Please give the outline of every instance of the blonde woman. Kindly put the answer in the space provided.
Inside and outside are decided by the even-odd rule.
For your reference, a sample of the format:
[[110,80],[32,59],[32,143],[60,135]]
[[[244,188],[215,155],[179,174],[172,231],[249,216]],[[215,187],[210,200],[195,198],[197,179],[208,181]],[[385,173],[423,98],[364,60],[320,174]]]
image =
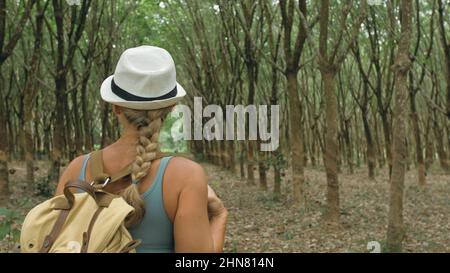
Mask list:
[[[125,179],[106,185],[105,190],[122,195],[135,209],[135,213],[126,223],[133,238],[142,240],[142,244],[138,247],[137,252],[221,252],[223,247],[227,217],[227,212],[221,201],[207,184],[207,177],[202,167],[193,161],[180,157],[166,157],[158,158],[158,142],[161,125],[176,103],[187,94],[176,81],[175,63],[169,53],[161,48],[150,46],[142,46],[126,50],[120,57],[114,74],[106,79],[101,86],[101,98],[112,105],[112,109],[123,129],[121,137],[114,143],[102,149],[103,166],[105,173],[114,174],[131,164],[131,179]],[[77,178],[87,181],[93,180],[89,162],[90,154],[75,158],[65,170],[61,177],[55,195],[62,194],[65,182]]]

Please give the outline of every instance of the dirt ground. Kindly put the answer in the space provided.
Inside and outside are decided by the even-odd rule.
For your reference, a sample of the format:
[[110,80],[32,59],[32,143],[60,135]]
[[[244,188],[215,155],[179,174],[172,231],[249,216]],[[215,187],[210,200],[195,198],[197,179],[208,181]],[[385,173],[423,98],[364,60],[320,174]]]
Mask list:
[[[244,180],[219,167],[206,163],[202,163],[210,177],[210,183],[224,202],[229,211],[229,219],[224,252],[369,252],[367,246],[370,241],[379,242],[383,251],[387,225],[389,190],[388,177],[385,170],[378,170],[375,182],[368,179],[366,168],[357,168],[354,174],[348,174],[345,169],[339,176],[340,185],[341,221],[340,226],[330,225],[322,218],[325,212],[326,192],[326,177],[323,169],[306,169],[307,208],[295,209],[290,206],[290,195],[289,174],[282,183],[282,196],[276,199],[271,192],[273,177],[269,172],[269,192],[260,191],[257,185],[251,186]],[[407,172],[405,184],[404,207],[404,218],[406,235],[403,246],[403,252],[450,252],[450,177],[437,168],[428,174],[426,187],[420,188],[417,184],[416,173],[414,169]],[[33,206],[47,197],[35,196],[24,190],[25,180],[25,167],[23,163],[13,162],[10,167],[17,171],[10,175],[13,192],[9,207],[15,209],[21,217],[16,220],[14,227],[20,229],[20,219]],[[47,168],[46,162],[37,162],[37,181],[43,181]],[[11,239],[7,238],[0,242],[0,252],[12,251],[14,247]]]

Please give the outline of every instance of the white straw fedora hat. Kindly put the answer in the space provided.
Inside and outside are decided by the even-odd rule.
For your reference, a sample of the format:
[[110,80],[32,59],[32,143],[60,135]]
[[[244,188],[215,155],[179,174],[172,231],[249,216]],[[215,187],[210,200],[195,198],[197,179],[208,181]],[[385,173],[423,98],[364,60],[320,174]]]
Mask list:
[[125,50],[120,57],[114,73],[102,82],[100,93],[103,100],[110,103],[128,108],[140,110],[149,110],[163,108],[174,104],[186,95],[184,88],[176,82],[176,73],[174,61],[169,53],[164,49],[152,46],[141,46]]

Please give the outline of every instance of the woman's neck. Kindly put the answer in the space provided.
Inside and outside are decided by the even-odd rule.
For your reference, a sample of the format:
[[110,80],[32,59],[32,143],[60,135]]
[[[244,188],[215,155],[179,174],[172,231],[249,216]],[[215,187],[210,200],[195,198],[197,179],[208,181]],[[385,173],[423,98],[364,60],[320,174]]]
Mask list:
[[115,142],[118,143],[125,145],[127,144],[131,146],[135,146],[138,140],[139,133],[135,130],[124,130],[123,135],[122,133],[121,137]]
[[121,135],[119,139],[109,146],[111,148],[117,152],[121,153],[124,157],[134,157],[136,152],[136,146],[138,139],[139,133],[135,130],[129,130],[125,129]]

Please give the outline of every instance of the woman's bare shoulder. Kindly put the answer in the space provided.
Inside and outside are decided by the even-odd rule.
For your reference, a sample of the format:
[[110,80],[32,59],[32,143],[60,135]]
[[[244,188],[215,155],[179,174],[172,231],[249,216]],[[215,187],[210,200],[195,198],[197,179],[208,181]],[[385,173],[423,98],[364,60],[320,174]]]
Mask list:
[[61,194],[65,184],[70,180],[76,179],[78,176],[83,162],[84,156],[85,155],[80,155],[71,161],[64,170],[60,177],[55,194],[56,195],[57,195]]
[[167,176],[169,176],[171,180],[173,179],[180,182],[184,185],[201,186],[207,186],[207,175],[203,167],[198,163],[194,161],[184,157],[179,156],[175,156],[170,160],[170,164],[168,164],[166,171]]
[[68,173],[72,174],[76,173],[78,177],[78,174],[80,170],[83,163],[83,162],[85,155],[80,155],[72,160],[65,169],[64,172],[68,172]]

